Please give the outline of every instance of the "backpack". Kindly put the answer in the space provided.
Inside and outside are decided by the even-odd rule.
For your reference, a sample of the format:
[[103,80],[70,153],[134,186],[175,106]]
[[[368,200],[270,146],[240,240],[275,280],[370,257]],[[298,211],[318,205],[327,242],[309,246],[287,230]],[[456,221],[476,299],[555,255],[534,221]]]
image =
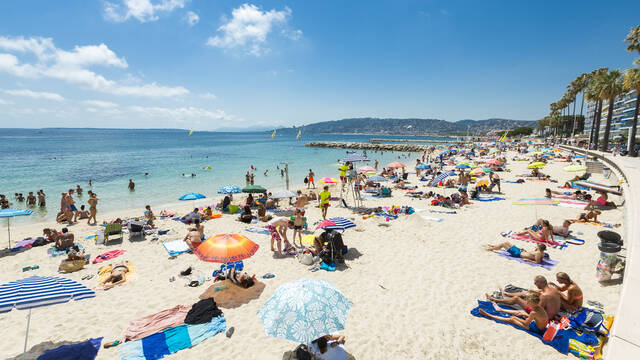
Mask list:
[[305,177],[304,179],[304,183],[307,184],[308,184],[309,180],[308,181],[308,177]]
[[290,351],[286,352],[283,356],[283,360],[315,360],[315,356],[311,353],[306,345],[301,344],[297,348],[292,351]]
[[592,333],[597,334],[602,334],[608,337],[609,331],[604,325],[604,319],[603,314],[587,308],[583,308],[583,310],[574,317],[570,318],[572,328],[579,331]]

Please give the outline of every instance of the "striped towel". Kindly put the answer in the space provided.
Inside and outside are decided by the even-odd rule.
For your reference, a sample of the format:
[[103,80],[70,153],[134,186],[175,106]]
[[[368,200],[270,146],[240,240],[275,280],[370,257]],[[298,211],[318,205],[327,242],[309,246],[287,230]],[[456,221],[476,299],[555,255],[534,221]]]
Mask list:
[[187,324],[169,328],[141,339],[124,343],[120,350],[120,356],[122,360],[142,360],[159,359],[167,355],[173,354],[181,350],[189,348],[221,332],[226,331],[226,321],[223,316],[213,318],[211,322],[203,324],[191,325]]

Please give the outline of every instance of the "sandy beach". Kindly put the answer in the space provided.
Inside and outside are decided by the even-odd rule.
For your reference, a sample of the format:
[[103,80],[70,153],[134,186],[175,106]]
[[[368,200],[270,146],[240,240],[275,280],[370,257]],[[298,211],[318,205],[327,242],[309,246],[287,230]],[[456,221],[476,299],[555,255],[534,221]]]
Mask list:
[[[582,289],[585,299],[601,302],[606,313],[613,314],[618,304],[620,285],[602,286],[596,278],[596,266],[599,256],[597,232],[605,228],[586,224],[575,224],[570,227],[586,243],[548,251],[551,258],[560,262],[551,271],[508,260],[485,250],[482,245],[507,241],[500,232],[520,230],[542,217],[559,226],[563,219],[576,218],[582,209],[544,205],[513,205],[516,199],[544,197],[544,188],[556,188],[576,174],[562,171],[567,162],[552,162],[543,170],[560,183],[530,182],[515,184],[506,182],[525,172],[528,162],[509,162],[506,166],[512,171],[500,173],[505,201],[474,202],[452,214],[430,213],[444,208],[431,206],[427,201],[406,197],[405,191],[394,190],[391,198],[363,199],[366,207],[404,205],[423,211],[388,221],[381,216],[365,219],[333,201],[328,216],[342,216],[355,222],[357,227],[343,232],[344,243],[349,247],[345,270],[311,272],[293,257],[275,258],[269,247],[269,236],[245,231],[250,226],[237,221],[237,215],[226,215],[204,223],[206,234],[237,233],[245,235],[261,246],[258,252],[244,262],[246,271],[257,276],[266,286],[258,298],[235,308],[222,308],[228,325],[236,329],[231,339],[222,334],[168,357],[174,359],[220,358],[225,359],[281,359],[284,352],[293,349],[298,344],[266,336],[257,312],[278,286],[301,278],[329,280],[353,302],[343,333],[347,340],[344,348],[357,359],[514,359],[561,359],[568,358],[536,338],[511,327],[471,315],[470,311],[486,294],[508,284],[533,289],[533,276],[542,275],[555,282],[555,272],[567,272]],[[194,255],[185,253],[171,260],[160,242],[181,239],[186,235],[186,225],[169,219],[156,221],[157,229],[171,231],[154,242],[149,235],[145,241],[130,242],[126,234],[122,243],[112,242],[106,247],[84,238],[97,230],[83,221],[69,228],[92,257],[110,250],[121,249],[127,252],[113,261],[87,265],[83,270],[61,275],[56,272],[61,258],[47,257],[47,245],[0,257],[0,284],[33,275],[67,277],[96,290],[96,298],[34,309],[31,318],[27,358],[36,358],[45,350],[70,342],[84,341],[89,338],[104,337],[103,343],[121,338],[130,321],[182,304],[191,305],[212,282],[194,288],[186,286],[178,273],[190,266],[208,275],[220,265],[201,261]],[[15,310],[0,315],[0,324],[8,331],[0,340],[0,351],[4,358],[19,358],[22,354],[27,312]],[[124,259],[136,265],[136,274],[130,281],[106,291],[97,289],[97,277],[82,281],[85,275],[96,274],[99,266]],[[12,227],[12,240],[41,236],[44,227],[63,228],[59,223],[39,223]],[[183,216],[195,206],[211,205],[212,198],[154,208],[156,215],[165,208]],[[142,215],[144,209],[129,209],[110,214],[98,213],[98,222]],[[623,207],[602,212],[601,221],[623,223]],[[411,173],[408,180],[422,191],[432,190],[448,196],[456,190],[428,188]],[[313,201],[306,209],[311,229],[322,217]],[[119,359],[120,347],[99,350],[98,359]],[[594,174],[590,181],[615,185],[617,179]],[[534,244],[508,239],[518,246],[531,250]],[[38,264],[39,269],[23,272],[22,267]],[[421,214],[444,219],[439,222],[424,219]],[[264,273],[276,274],[273,279],[261,279]],[[612,196],[611,200],[620,205],[623,198]],[[336,197],[339,189],[334,186],[331,190]],[[615,231],[623,233],[624,225]]]

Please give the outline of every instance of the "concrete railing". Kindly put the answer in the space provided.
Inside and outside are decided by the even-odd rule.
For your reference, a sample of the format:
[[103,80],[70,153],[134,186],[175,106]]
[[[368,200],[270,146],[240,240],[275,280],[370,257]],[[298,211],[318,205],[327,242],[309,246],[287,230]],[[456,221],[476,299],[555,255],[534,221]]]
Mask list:
[[576,147],[561,145],[565,150],[570,150],[596,158],[616,172],[619,177],[625,180],[622,185],[625,202],[625,214],[624,219],[626,231],[624,235],[624,245],[626,249],[626,262],[624,276],[619,304],[607,347],[604,359],[608,360],[629,359],[640,359],[640,158],[614,157],[610,154],[597,151],[586,150]]

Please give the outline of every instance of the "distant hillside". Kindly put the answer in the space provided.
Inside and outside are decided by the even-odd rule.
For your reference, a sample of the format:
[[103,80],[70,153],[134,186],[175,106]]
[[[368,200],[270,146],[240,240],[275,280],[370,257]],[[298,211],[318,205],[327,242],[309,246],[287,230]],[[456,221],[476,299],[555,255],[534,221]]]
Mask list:
[[471,133],[472,134],[484,134],[489,131],[511,129],[523,126],[536,128],[536,121],[513,120],[507,119],[467,120],[452,122],[436,119],[391,119],[369,118],[353,118],[315,123],[297,127],[281,129],[280,132],[297,132],[299,128],[305,133],[339,133],[354,134],[358,133],[396,135],[423,135],[427,134],[450,135]]

